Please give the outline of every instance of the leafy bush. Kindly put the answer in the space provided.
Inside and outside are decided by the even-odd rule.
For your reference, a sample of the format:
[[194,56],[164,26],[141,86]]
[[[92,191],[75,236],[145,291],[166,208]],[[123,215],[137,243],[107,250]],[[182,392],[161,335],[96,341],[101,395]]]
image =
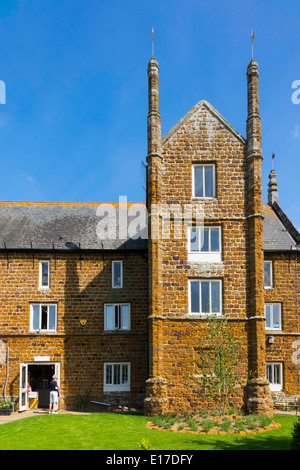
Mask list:
[[197,431],[198,429],[198,424],[196,420],[192,418],[191,417],[188,421],[188,424],[191,431]]
[[138,441],[138,445],[141,449],[142,450],[149,450],[151,449],[151,445],[149,440],[144,438],[143,438],[140,443]]
[[292,437],[291,450],[300,450],[300,418],[298,418],[298,420],[294,423]]
[[241,431],[245,431],[245,424],[243,420],[241,419],[237,419],[235,423],[235,426],[236,430]]
[[224,418],[221,425],[221,431],[226,432],[228,432],[230,428],[232,423],[230,419],[228,418]]
[[259,426],[263,428],[269,426],[272,422],[272,418],[266,415],[259,415],[257,418],[257,419]]
[[258,427],[257,416],[255,415],[250,415],[246,417],[246,422],[247,426],[250,430],[254,430]]
[[176,420],[174,416],[173,418],[173,415],[158,415],[154,417],[153,417],[152,421],[155,426],[161,427],[165,429],[169,429],[174,425]]
[[205,432],[207,433],[208,432],[215,426],[215,422],[213,420],[209,419],[205,419],[202,423],[202,427],[204,431]]

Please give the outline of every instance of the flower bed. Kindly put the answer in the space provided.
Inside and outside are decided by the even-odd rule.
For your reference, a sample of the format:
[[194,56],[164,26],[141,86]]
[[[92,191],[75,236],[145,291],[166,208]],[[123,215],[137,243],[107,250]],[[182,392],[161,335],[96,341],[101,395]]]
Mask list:
[[245,435],[249,433],[262,432],[280,427],[280,424],[276,423],[268,415],[255,415],[255,414],[244,416],[235,414],[219,417],[221,416],[212,416],[202,412],[201,412],[190,415],[186,413],[183,415],[177,416],[173,414],[165,415],[161,415],[153,417],[152,422],[147,423],[147,427],[152,429],[195,434],[238,434]]

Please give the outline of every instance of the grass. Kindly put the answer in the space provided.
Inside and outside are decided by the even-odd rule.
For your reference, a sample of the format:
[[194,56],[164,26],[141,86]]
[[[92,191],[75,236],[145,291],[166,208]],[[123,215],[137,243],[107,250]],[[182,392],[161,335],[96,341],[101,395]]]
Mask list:
[[144,439],[151,444],[151,451],[158,450],[290,450],[293,425],[297,420],[296,416],[277,415],[273,418],[281,424],[281,428],[258,434],[250,434],[246,436],[234,435],[198,435],[158,431],[146,428],[146,423],[151,419],[140,415],[105,413],[86,415],[42,415],[23,419],[0,425],[0,450],[140,450],[139,444]]

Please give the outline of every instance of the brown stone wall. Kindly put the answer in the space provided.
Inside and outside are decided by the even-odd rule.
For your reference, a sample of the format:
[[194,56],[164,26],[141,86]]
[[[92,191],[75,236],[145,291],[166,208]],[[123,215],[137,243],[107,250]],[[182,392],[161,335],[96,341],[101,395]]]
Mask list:
[[[76,392],[84,393],[91,385],[91,399],[100,401],[111,402],[118,396],[117,392],[103,393],[103,370],[105,362],[131,362],[131,392],[121,393],[123,399],[132,406],[141,406],[144,398],[147,372],[147,258],[144,253],[105,253],[91,254],[83,253],[81,262],[79,253],[54,254],[34,252],[34,265],[32,253],[8,253],[9,259],[8,265],[6,253],[1,252],[0,257],[0,343],[2,351],[0,365],[0,393],[3,394],[6,370],[5,359],[7,345],[10,349],[8,395],[19,395],[19,375],[20,363],[34,363],[36,356],[50,356],[50,363],[60,363],[63,396],[66,404],[74,404]],[[30,323],[30,305],[30,303],[57,303],[57,331],[35,333],[29,331]],[[104,331],[104,303],[131,303],[131,329],[127,331]],[[39,290],[39,260],[50,260],[50,289],[46,291]],[[123,260],[123,289],[112,289],[112,260]],[[84,326],[80,325],[80,320],[87,320]]]
[[[299,288],[300,284],[299,261],[299,255],[288,253],[269,253],[265,252],[265,260],[272,260],[273,272],[273,288],[265,290],[264,298],[266,303],[271,303],[275,302],[281,304],[282,326],[282,330],[266,330],[266,362],[283,362],[283,387],[287,395],[300,395],[300,377],[299,373],[300,351],[300,295]],[[270,344],[268,340],[268,336],[274,336],[274,343]]]
[[[161,364],[160,380],[150,382],[146,413],[156,412],[188,410],[210,406],[206,396],[199,397],[196,391],[192,391],[188,384],[192,371],[191,359],[194,349],[205,333],[206,321],[201,316],[189,315],[189,302],[188,283],[189,279],[222,279],[223,312],[229,320],[241,346],[241,360],[240,367],[241,375],[247,377],[249,352],[248,347],[249,321],[247,315],[247,224],[245,209],[245,186],[246,182],[245,147],[243,139],[235,133],[213,109],[203,103],[192,110],[186,121],[176,129],[172,136],[164,140],[161,179],[161,205],[179,204],[183,211],[184,205],[204,203],[205,225],[222,227],[222,263],[206,263],[192,262],[188,260],[188,240],[184,232],[182,238],[176,238],[174,231],[174,220],[171,220],[170,237],[162,240],[162,251],[161,274],[162,282],[161,315],[157,322],[163,331],[154,338],[153,348],[156,348],[155,338],[164,346],[159,348]],[[206,201],[193,198],[192,189],[192,165],[196,163],[212,163],[216,164],[216,197]],[[238,406],[244,405],[243,391],[235,401]],[[157,397],[156,401],[150,400],[150,394]],[[187,220],[191,226],[193,220]]]

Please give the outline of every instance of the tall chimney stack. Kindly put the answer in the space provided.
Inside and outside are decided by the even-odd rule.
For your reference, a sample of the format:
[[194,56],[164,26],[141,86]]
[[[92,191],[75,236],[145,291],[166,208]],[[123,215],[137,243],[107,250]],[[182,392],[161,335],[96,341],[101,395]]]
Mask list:
[[270,395],[269,383],[266,378],[265,333],[264,298],[264,262],[263,239],[263,212],[262,189],[262,164],[261,121],[259,113],[259,88],[258,83],[259,71],[257,62],[252,59],[248,65],[247,72],[248,105],[247,128],[247,146],[246,153],[247,175],[247,208],[248,242],[249,308],[248,312],[249,324],[249,343],[250,347],[249,362],[249,378],[247,386],[247,406],[249,412],[272,414],[273,410],[272,402]]

